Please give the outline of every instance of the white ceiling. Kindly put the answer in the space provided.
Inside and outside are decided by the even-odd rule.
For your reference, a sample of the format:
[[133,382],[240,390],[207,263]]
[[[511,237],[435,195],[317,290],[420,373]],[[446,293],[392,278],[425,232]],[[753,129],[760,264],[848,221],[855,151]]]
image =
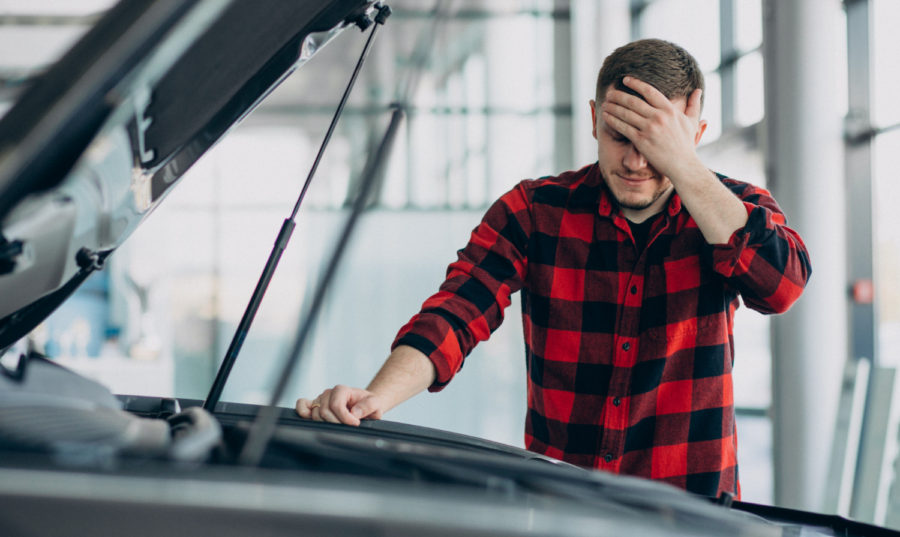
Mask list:
[[[0,91],[0,101],[9,100],[14,93],[11,89],[21,85],[30,76],[37,74],[69,48],[90,26],[103,11],[114,4],[114,0],[0,0]],[[378,39],[372,61],[377,63],[382,78],[393,81],[397,79],[392,70],[398,64],[407,64],[422,35],[435,30],[431,15],[438,5],[444,16],[442,20],[451,21],[458,19],[463,23],[531,10],[550,10],[558,0],[390,0],[386,2],[394,12]],[[334,80],[316,81],[315,86],[320,91],[313,91],[301,81],[290,81],[308,98],[288,97],[292,92],[281,92],[275,97],[277,107],[298,102],[315,102],[317,94],[330,103],[335,88],[343,85],[345,76],[339,71],[335,71]],[[320,55],[329,57],[327,61],[353,65],[361,49],[362,41],[343,34]],[[452,33],[467,24],[444,24],[438,33],[445,39],[452,39]],[[384,58],[388,50],[393,58]]]

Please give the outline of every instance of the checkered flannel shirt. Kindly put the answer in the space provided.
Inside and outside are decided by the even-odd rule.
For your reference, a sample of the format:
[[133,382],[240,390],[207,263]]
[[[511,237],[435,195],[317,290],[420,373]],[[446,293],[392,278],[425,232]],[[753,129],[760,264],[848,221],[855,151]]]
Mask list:
[[745,305],[764,313],[782,313],[800,296],[811,270],[807,252],[798,234],[785,225],[785,216],[766,190],[719,175],[719,180],[743,201],[749,216],[746,226],[734,233],[727,244],[709,245],[675,193],[652,226],[644,251],[636,252],[630,229],[594,165],[558,176],[523,181],[493,204],[458,255],[440,289],[400,331],[392,346],[407,344],[425,353],[436,366],[437,378],[430,391],[441,390],[462,366],[465,356],[501,324],[511,293],[521,290],[528,379],[525,440],[526,448],[582,466],[661,480],[699,494],[717,496],[724,491],[739,495],[732,377],[733,351],[733,317],[741,296]]

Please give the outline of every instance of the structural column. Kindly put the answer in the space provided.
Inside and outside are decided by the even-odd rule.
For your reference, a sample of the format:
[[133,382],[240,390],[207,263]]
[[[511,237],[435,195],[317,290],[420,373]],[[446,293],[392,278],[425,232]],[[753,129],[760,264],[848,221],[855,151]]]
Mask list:
[[766,117],[766,154],[769,185],[788,217],[789,225],[801,233],[810,252],[813,269],[811,280],[801,300],[788,312],[773,321],[773,401],[775,501],[778,505],[804,509],[820,509],[822,505],[843,367],[847,358],[847,308],[846,233],[842,111],[839,88],[847,75],[840,40],[834,36],[843,35],[841,0],[766,0],[764,6],[764,33]]

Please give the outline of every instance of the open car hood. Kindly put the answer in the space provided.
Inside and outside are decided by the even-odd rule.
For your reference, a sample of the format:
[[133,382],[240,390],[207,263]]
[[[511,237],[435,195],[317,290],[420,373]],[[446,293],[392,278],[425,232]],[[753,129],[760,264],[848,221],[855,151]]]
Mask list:
[[4,349],[33,329],[76,289],[125,240],[199,158],[244,117],[285,78],[329,40],[372,7],[367,0],[255,0],[251,2],[226,0],[133,0],[114,5],[70,51],[38,78],[0,120],[0,297],[0,349]]

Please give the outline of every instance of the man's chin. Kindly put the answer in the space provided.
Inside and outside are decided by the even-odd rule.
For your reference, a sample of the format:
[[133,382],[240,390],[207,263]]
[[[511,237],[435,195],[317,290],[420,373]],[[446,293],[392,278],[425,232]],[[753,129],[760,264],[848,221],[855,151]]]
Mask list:
[[662,198],[667,196],[671,191],[671,186],[652,193],[646,194],[642,194],[635,192],[616,193],[610,189],[616,201],[620,208],[633,211],[642,211],[648,209],[656,203]]
[[618,205],[622,208],[635,211],[640,211],[648,208],[653,204],[653,200],[643,200],[632,202],[618,200]]
[[655,202],[657,198],[648,197],[640,198],[624,198],[620,196],[614,195],[616,201],[620,208],[636,211],[640,211],[648,208]]

